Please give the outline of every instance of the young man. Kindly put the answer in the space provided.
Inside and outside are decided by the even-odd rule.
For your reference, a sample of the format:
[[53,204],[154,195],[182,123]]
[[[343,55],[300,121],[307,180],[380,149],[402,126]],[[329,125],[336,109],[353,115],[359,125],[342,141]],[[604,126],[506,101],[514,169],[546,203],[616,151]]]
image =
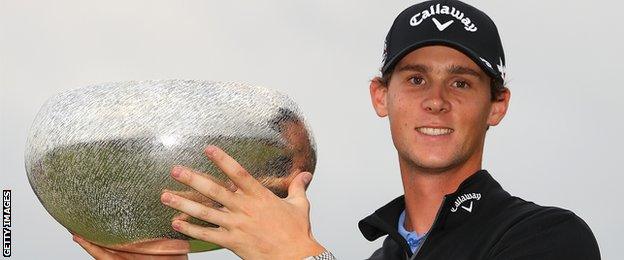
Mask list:
[[460,1],[429,1],[409,7],[397,17],[387,37],[381,78],[374,79],[371,84],[371,97],[378,116],[388,116],[393,140],[397,150],[405,195],[394,200],[360,222],[359,227],[366,238],[371,241],[387,234],[382,248],[372,254],[373,259],[600,259],[598,247],[592,232],[584,222],[570,211],[552,207],[543,207],[510,195],[481,166],[485,136],[489,127],[497,125],[505,115],[510,97],[510,91],[504,87],[505,59],[501,42],[495,25],[486,14]]
[[[570,211],[552,207],[543,207],[510,195],[481,166],[485,136],[489,127],[497,125],[506,114],[511,92],[504,86],[505,58],[496,26],[486,14],[463,2],[437,0],[420,3],[406,9],[397,17],[387,36],[381,77],[374,78],[370,85],[372,103],[378,116],[388,117],[393,141],[397,151],[405,195],[395,199],[358,223],[365,238],[371,241],[386,235],[383,246],[372,254],[371,259],[600,259],[597,243],[589,227]],[[330,259],[334,258],[312,236],[309,220],[309,206],[304,187],[312,179],[309,173],[298,174],[289,188],[289,196],[283,200],[274,195],[255,180],[233,159],[216,147],[208,147],[206,155],[226,173],[238,189],[233,192],[186,168],[177,167],[172,170],[173,177],[224,205],[224,209],[213,209],[168,193],[162,194],[163,203],[187,214],[221,226],[217,228],[201,227],[177,220],[172,223],[173,228],[190,236],[222,245],[245,259]],[[81,241],[85,248],[93,246]]]

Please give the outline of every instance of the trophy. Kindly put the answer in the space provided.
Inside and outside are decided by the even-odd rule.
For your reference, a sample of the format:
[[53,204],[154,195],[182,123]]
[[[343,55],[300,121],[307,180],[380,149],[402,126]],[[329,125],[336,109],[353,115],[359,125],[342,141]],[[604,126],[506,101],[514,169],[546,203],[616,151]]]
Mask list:
[[34,192],[49,214],[65,228],[95,244],[112,249],[145,254],[179,254],[220,249],[218,245],[194,239],[171,229],[171,219],[179,218],[198,225],[216,226],[192,217],[161,204],[160,196],[165,190],[212,207],[222,206],[168,176],[173,166],[182,165],[203,173],[219,183],[229,183],[227,177],[205,157],[203,151],[209,145],[216,145],[233,157],[257,180],[280,197],[286,197],[289,183],[299,172],[306,171],[313,173],[316,163],[316,148],[311,131],[296,103],[287,96],[276,91],[247,84],[186,80],[156,80],[110,83],[90,86],[62,93],[48,100],[39,111],[29,132],[25,156],[27,176]]

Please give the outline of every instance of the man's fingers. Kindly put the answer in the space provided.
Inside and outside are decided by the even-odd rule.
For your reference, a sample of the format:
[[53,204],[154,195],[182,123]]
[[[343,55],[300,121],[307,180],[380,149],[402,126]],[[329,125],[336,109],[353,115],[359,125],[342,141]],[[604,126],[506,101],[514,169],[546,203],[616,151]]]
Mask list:
[[204,227],[186,222],[181,220],[174,220],[172,223],[172,228],[177,231],[184,234],[197,239],[213,243],[227,248],[226,237],[227,233],[221,228]]
[[302,172],[297,175],[291,182],[288,188],[288,199],[292,199],[297,198],[306,197],[306,186],[308,185],[312,178],[312,174],[308,172]]
[[161,195],[161,201],[166,205],[173,208],[183,212],[189,215],[194,217],[217,225],[222,226],[227,228],[227,217],[224,212],[187,199],[167,192],[166,192]]
[[253,192],[258,190],[263,187],[259,182],[250,175],[239,163],[218,147],[210,145],[206,148],[205,152],[209,159],[219,167],[237,187],[243,191],[249,192]]
[[227,207],[233,199],[234,193],[199,173],[187,168],[180,166],[174,166],[171,172],[171,176],[178,181],[191,187],[200,193]]
[[81,246],[88,253],[95,258],[99,260],[107,260],[114,259],[115,255],[112,253],[101,247],[91,243],[85,240],[81,237],[74,234],[73,239],[73,240]]

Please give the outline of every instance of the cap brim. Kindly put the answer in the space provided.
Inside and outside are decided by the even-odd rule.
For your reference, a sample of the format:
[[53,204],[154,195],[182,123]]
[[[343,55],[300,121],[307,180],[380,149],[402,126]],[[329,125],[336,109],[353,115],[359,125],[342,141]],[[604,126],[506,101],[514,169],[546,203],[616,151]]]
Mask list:
[[459,43],[443,39],[430,39],[423,41],[417,42],[407,47],[402,50],[390,60],[382,67],[382,73],[386,73],[390,69],[394,67],[402,58],[411,52],[419,48],[427,46],[437,45],[441,45],[450,47],[455,49],[463,53],[470,58],[485,72],[490,76],[494,78],[499,78],[501,77],[500,73],[483,61],[480,56],[469,48]]

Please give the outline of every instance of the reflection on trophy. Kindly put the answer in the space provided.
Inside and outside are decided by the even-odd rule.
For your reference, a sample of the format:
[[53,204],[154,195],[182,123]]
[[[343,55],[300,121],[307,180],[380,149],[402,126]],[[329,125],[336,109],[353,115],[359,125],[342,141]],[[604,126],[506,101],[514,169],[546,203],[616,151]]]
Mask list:
[[31,186],[46,210],[64,227],[92,242],[105,247],[139,253],[158,254],[176,254],[219,249],[217,245],[192,239],[170,228],[172,218],[182,218],[199,225],[214,225],[193,218],[161,204],[158,197],[166,190],[213,207],[221,205],[170,178],[169,173],[173,165],[183,165],[203,173],[225,186],[232,184],[202,153],[206,145],[217,145],[232,156],[260,182],[280,197],[286,197],[288,185],[297,174],[303,171],[314,172],[316,161],[316,149],[311,132],[296,104],[288,97],[275,91],[243,84],[199,81],[167,80],[112,83],[87,87],[63,93],[47,101],[36,117],[30,132],[26,152],[26,169]]

